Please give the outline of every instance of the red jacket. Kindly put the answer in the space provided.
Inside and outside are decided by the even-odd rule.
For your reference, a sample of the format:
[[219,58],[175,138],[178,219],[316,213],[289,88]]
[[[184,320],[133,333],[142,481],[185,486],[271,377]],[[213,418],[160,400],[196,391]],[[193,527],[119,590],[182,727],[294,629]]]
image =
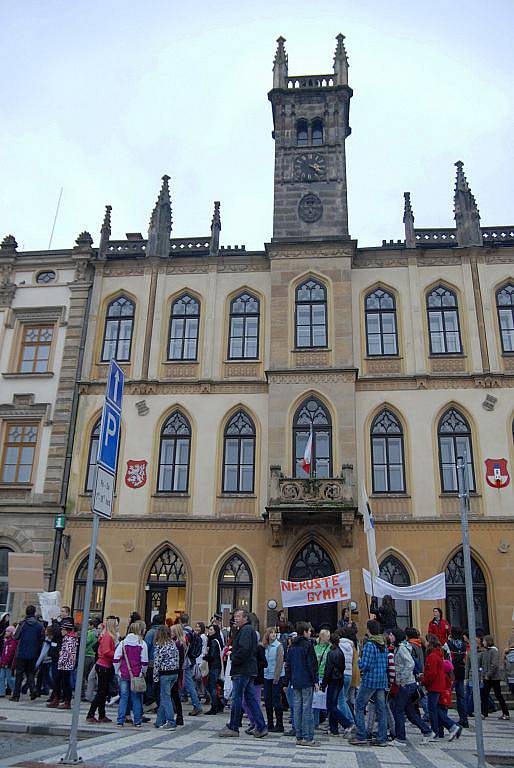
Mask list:
[[2,653],[0,659],[0,668],[8,668],[12,666],[15,656],[16,649],[19,642],[12,637],[5,637]]
[[431,621],[428,626],[428,633],[436,636],[439,640],[443,646],[447,641],[451,631],[451,625],[444,618],[439,622]]
[[447,686],[446,676],[444,666],[442,652],[438,649],[432,649],[427,655],[425,662],[423,676],[423,683],[429,692],[437,692],[441,694],[445,693]]

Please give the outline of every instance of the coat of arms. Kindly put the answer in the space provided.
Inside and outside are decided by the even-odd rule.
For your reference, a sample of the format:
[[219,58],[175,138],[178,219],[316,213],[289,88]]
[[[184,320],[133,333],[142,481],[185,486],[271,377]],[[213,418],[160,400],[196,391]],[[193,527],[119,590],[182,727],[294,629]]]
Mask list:
[[144,460],[127,460],[127,469],[125,477],[125,482],[128,487],[135,489],[144,486],[147,480],[147,474],[146,470],[148,461]]
[[489,486],[496,488],[504,488],[510,483],[510,476],[507,470],[507,459],[485,459],[486,471],[486,480]]

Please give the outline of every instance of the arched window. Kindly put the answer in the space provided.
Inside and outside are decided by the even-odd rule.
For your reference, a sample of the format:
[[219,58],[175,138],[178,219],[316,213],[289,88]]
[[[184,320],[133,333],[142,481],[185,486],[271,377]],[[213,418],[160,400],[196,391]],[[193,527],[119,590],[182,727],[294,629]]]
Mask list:
[[[323,578],[335,573],[339,570],[335,565],[327,551],[315,541],[308,541],[296,555],[290,567],[288,579],[292,581],[302,581],[317,578]],[[327,603],[322,604],[287,608],[287,619],[295,626],[297,621],[309,621],[318,632],[320,628],[327,628],[336,629],[337,619],[337,603]]]
[[8,576],[8,555],[12,550],[6,547],[0,547],[0,612],[6,612],[10,610],[9,599]]
[[306,348],[327,347],[327,300],[326,287],[318,281],[312,278],[299,285],[296,289],[295,315],[296,343],[296,348]]
[[403,432],[401,424],[393,413],[385,408],[374,418],[371,428],[372,485],[374,493],[400,493],[405,491],[404,453],[403,444]]
[[[310,476],[320,478],[332,477],[332,428],[330,415],[325,406],[316,397],[309,397],[298,408],[293,419],[294,477],[304,478]],[[302,465],[307,445],[312,434],[311,463],[309,472]]]
[[233,555],[230,559],[226,561],[220,572],[218,580],[218,610],[221,614],[224,608],[231,611],[239,609],[252,610],[252,590],[253,580],[251,571],[244,559],[237,555]]
[[302,119],[297,122],[296,134],[297,146],[306,146],[308,143],[308,125],[307,121]]
[[457,458],[463,457],[467,468],[468,490],[475,491],[475,482],[471,436],[471,430],[467,421],[461,413],[454,408],[450,408],[444,413],[439,422],[438,433],[440,471],[442,492],[454,493],[458,491],[457,470]]
[[183,561],[176,551],[168,546],[156,557],[150,568],[145,592],[146,596],[145,611],[145,620],[148,626],[156,614],[174,621],[186,608],[186,588],[187,574]]
[[[99,555],[96,555],[93,577],[93,588],[90,606],[90,617],[102,619],[104,611],[107,580],[107,574],[105,564]],[[74,583],[72,605],[72,617],[80,624],[85,605],[85,596],[87,576],[88,564],[89,557],[87,555],[81,562],[76,573]]]
[[430,354],[435,355],[462,352],[457,300],[456,293],[441,285],[432,290],[427,296],[427,310],[430,346]]
[[[466,631],[468,627],[468,618],[467,611],[463,553],[461,548],[449,562],[445,572],[447,593],[446,602],[447,618],[451,625],[458,626]],[[472,556],[471,560],[472,572],[473,594],[475,612],[476,628],[481,630],[485,633],[489,632],[488,602],[487,595],[487,587],[483,571],[476,561]]]
[[230,305],[230,321],[228,359],[257,359],[259,355],[259,329],[260,303],[257,297],[245,292],[233,299]]
[[130,360],[133,329],[135,313],[135,305],[131,300],[124,296],[120,296],[108,304],[105,323],[101,362],[106,362],[114,359],[119,362],[126,362]]
[[240,409],[227,423],[224,433],[223,473],[223,493],[253,493],[254,489],[255,461],[256,435],[255,425],[249,415]]
[[199,302],[188,294],[184,294],[172,303],[169,332],[168,355],[168,360],[197,360],[199,327],[200,307]]
[[398,345],[396,315],[396,307],[394,295],[378,288],[366,296],[365,303],[366,337],[368,356],[398,355]]
[[514,352],[514,285],[509,283],[496,292],[496,302],[501,339],[503,353]]
[[[410,586],[411,583],[409,574],[403,563],[397,558],[391,555],[384,559],[380,566],[379,574],[380,578],[395,586]],[[412,626],[412,606],[411,601],[395,599],[394,602],[397,613],[397,622],[399,627],[403,629],[408,626]]]
[[191,428],[189,421],[180,411],[175,410],[165,422],[161,431],[159,461],[158,492],[188,492],[190,458]]
[[87,493],[93,491],[96,472],[97,462],[98,445],[100,436],[101,419],[99,418],[94,426],[90,436],[86,477],[84,491]]
[[311,135],[312,139],[311,141],[312,145],[322,145],[324,142],[324,138],[323,121],[320,119],[315,119],[312,124]]

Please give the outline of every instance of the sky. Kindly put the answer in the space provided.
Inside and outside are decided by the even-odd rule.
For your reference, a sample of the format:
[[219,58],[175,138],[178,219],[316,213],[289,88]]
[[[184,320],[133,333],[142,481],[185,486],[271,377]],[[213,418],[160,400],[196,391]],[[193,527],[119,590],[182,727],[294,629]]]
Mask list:
[[112,204],[112,238],[123,238],[126,232],[146,232],[163,173],[171,177],[173,237],[199,236],[209,233],[214,200],[221,200],[222,244],[245,244],[248,249],[261,249],[272,237],[273,173],[272,115],[267,95],[272,86],[272,65],[279,34],[286,38],[290,75],[331,73],[336,33],[343,32],[350,63],[349,81],[354,92],[350,113],[351,136],[346,140],[350,235],[362,246],[380,246],[383,240],[403,238],[403,191],[411,191],[417,227],[453,226],[454,161],[462,160],[485,226],[514,224],[514,97],[513,0],[283,0],[279,2],[145,0],[24,0],[23,4],[0,0],[0,237],[14,233],[21,250],[47,249],[61,186],[63,191],[52,248],[70,248],[80,231],[89,230],[97,245],[105,204]]

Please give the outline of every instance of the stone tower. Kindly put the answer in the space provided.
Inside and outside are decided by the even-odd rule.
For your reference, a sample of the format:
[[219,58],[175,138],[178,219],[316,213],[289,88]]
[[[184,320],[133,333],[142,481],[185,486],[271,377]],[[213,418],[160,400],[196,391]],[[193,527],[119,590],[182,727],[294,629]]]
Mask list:
[[344,45],[344,35],[338,34],[332,75],[288,76],[288,60],[284,45],[286,39],[279,37],[273,69],[273,88],[268,95],[272,105],[274,126],[275,156],[273,241],[323,240],[334,238],[349,238],[348,225],[345,141],[351,130],[349,126],[349,109],[352,90],[348,85],[348,62]]

